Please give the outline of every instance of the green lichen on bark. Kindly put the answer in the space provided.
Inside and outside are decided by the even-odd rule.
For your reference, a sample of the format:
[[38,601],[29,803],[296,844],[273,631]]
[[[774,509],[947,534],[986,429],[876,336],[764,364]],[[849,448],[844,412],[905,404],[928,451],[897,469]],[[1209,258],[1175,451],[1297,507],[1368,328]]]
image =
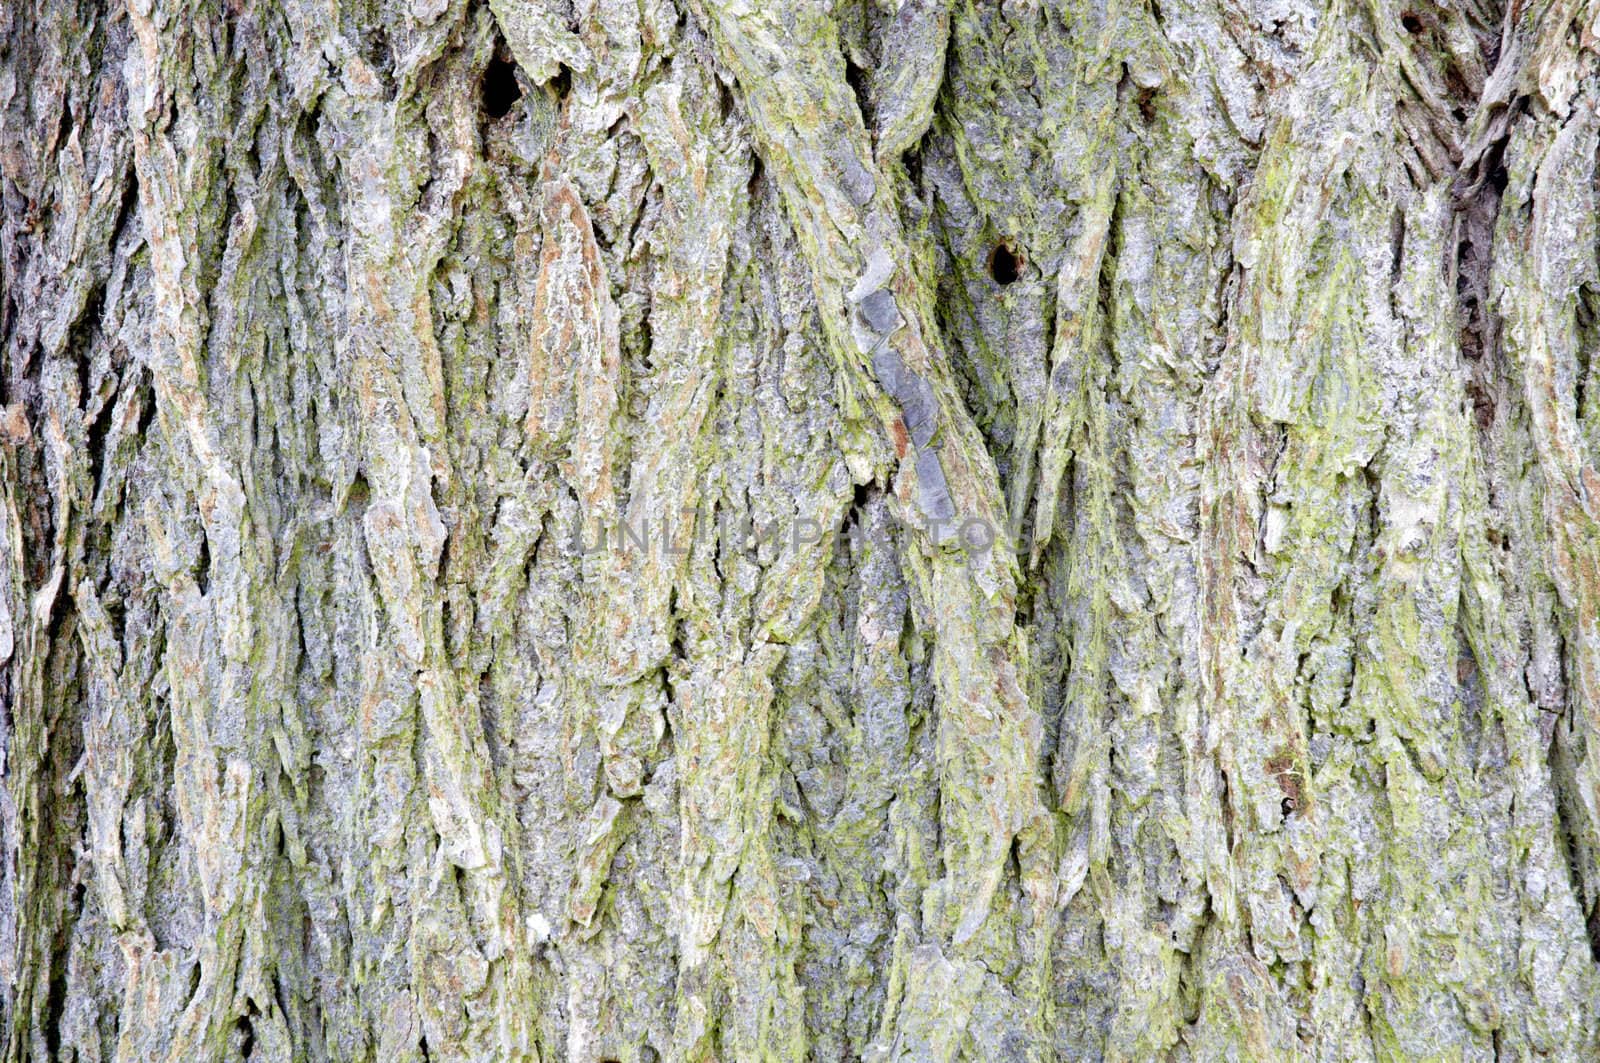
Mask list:
[[1436,1060],[1600,1058],[1600,384],[1599,7],[1574,0],[1453,5],[1375,0],[1173,0],[1094,7],[1033,1],[542,0],[141,0],[0,6],[0,1041],[9,1060]]

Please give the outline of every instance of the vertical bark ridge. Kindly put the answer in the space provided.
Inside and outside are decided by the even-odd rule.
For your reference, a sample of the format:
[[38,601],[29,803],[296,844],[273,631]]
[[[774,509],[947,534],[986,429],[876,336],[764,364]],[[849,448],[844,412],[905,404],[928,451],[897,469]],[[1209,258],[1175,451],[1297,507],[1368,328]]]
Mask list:
[[851,0],[833,5],[425,0],[331,5],[140,1],[122,6],[18,4],[0,10],[0,751],[0,1035],[8,1059],[1589,1059],[1595,1044],[1597,620],[1595,62],[1592,4],[1167,3],[1112,7]]

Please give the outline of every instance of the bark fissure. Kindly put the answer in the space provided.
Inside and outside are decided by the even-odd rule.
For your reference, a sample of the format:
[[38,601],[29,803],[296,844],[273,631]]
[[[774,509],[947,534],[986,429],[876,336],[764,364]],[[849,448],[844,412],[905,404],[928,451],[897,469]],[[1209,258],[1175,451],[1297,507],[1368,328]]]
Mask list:
[[26,4],[0,8],[0,1034],[6,1059],[1587,1059],[1600,1052],[1600,530],[1594,292],[1600,288],[1596,12],[1578,0],[1512,5],[1295,0],[1268,10],[1191,0],[1093,10],[1027,4],[427,1],[335,5],[150,0],[126,6]]

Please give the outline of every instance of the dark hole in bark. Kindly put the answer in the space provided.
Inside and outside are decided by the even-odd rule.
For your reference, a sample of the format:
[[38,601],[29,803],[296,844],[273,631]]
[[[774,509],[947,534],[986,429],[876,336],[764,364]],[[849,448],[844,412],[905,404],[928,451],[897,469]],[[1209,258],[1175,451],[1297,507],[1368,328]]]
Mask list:
[[482,104],[485,113],[492,119],[498,119],[505,116],[522,96],[522,88],[517,79],[515,64],[498,54],[489,64],[483,75],[481,86]]
[[1409,33],[1414,35],[1422,32],[1424,28],[1424,23],[1418,14],[1414,12],[1408,11],[1401,14],[1401,22],[1404,29]]
[[565,100],[571,90],[572,71],[564,64],[559,66],[556,75],[551,79],[550,87],[554,92],[557,100]]
[[1018,280],[1026,260],[1016,248],[1008,241],[1001,241],[991,252],[988,263],[990,275],[997,284],[1010,285]]
[[149,430],[156,416],[156,401],[153,384],[153,375],[147,367],[143,372],[140,397],[140,409],[135,437],[141,441],[147,439]]
[[195,579],[197,587],[202,595],[208,593],[209,587],[209,573],[210,567],[209,546],[206,536],[202,533],[199,537],[199,554],[195,569]]
[[1154,122],[1158,113],[1155,101],[1156,93],[1154,89],[1141,89],[1137,97],[1137,105],[1144,123],[1148,126]]
[[865,73],[847,54],[846,59],[846,79],[852,90],[859,109],[865,118],[869,118],[868,125],[871,126],[870,116],[869,97]]
[[365,477],[358,472],[352,482],[347,492],[346,499],[346,508],[355,512],[358,516],[366,509],[370,496],[370,490]]
[[253,1054],[255,1039],[252,1022],[248,1016],[240,1016],[236,1022],[236,1029],[239,1035],[241,1059],[250,1059]]
[[752,170],[747,185],[747,194],[750,199],[754,200],[759,193],[764,172],[764,168],[759,158],[755,158],[752,163]]

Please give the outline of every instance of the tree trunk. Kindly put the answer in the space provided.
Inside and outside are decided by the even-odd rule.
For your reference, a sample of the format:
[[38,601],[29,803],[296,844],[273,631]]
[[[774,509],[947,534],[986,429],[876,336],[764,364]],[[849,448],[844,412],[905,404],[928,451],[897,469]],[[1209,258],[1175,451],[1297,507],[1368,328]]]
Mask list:
[[20,0],[0,6],[0,772],[0,1034],[7,1060],[1592,1060],[1600,1057],[1600,293],[1600,6],[1568,0],[1179,0],[1056,6],[1023,0],[487,0],[129,0]]

